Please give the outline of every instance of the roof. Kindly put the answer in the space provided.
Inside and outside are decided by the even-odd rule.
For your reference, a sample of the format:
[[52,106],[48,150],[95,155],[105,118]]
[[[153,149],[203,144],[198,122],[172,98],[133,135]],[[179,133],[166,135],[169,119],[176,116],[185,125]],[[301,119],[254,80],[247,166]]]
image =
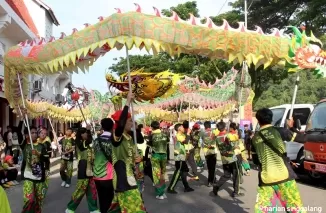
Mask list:
[[6,0],[6,1],[9,5],[15,12],[25,23],[35,35],[37,35],[39,34],[37,29],[31,16],[28,9],[25,4],[24,1],[25,0]]
[[48,12],[51,18],[53,23],[57,26],[60,25],[57,18],[56,17],[52,9],[46,4],[43,1],[39,0],[33,0],[36,2]]

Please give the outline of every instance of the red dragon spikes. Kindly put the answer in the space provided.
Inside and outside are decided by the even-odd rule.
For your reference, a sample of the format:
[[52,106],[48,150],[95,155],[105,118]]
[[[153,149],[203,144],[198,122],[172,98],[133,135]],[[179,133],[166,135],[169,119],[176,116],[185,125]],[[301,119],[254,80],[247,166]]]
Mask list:
[[155,14],[157,17],[161,17],[161,13],[160,13],[159,9],[158,9],[155,7],[153,7]]
[[189,13],[190,17],[189,23],[192,25],[196,25],[196,20],[195,16],[191,13]]
[[141,12],[141,8],[139,4],[135,3],[134,4],[136,7],[136,12],[142,13]]
[[66,35],[64,32],[61,32],[61,35],[59,39],[62,39],[67,36]]
[[113,8],[115,9],[117,13],[122,13],[120,8]]
[[181,20],[180,19],[178,15],[175,11],[172,11],[172,20],[177,21]]
[[206,17],[206,24],[208,28],[213,28],[213,21],[208,17]]
[[73,28],[73,30],[72,34],[74,34],[79,31],[75,28]]

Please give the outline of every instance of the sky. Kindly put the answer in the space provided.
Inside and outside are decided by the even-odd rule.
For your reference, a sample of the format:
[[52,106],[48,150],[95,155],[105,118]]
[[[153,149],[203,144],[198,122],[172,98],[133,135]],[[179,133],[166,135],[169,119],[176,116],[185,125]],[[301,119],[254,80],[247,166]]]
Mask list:
[[[59,37],[61,32],[65,32],[68,36],[71,33],[73,28],[77,28],[79,30],[83,29],[83,24],[86,23],[94,24],[98,22],[98,17],[101,16],[106,17],[116,12],[113,8],[120,8],[122,12],[135,11],[135,7],[134,3],[138,3],[141,7],[143,13],[150,14],[154,14],[152,7],[154,6],[159,9],[166,9],[181,3],[187,2],[187,0],[118,0],[116,1],[108,0],[42,0],[52,8],[60,24],[58,27],[54,26],[53,37]],[[72,83],[76,86],[84,86],[89,90],[97,90],[103,93],[108,92],[107,84],[105,78],[105,74],[108,70],[108,67],[117,62],[113,60],[114,58],[125,57],[126,52],[122,50],[119,51],[115,49],[109,52],[104,56],[98,59],[86,74],[79,72],[79,74],[73,74]],[[216,16],[220,10],[222,13],[230,9],[227,3],[225,4],[226,0],[196,0],[201,17],[212,16]],[[148,54],[145,50],[141,51],[134,49],[129,51],[129,55]]]

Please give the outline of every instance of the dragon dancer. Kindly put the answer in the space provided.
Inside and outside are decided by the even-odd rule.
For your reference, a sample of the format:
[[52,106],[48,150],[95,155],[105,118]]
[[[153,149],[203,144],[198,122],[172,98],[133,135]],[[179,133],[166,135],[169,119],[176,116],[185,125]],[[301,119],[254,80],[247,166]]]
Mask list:
[[85,195],[86,195],[87,199],[88,208],[91,213],[100,213],[97,206],[97,192],[95,183],[93,179],[93,172],[94,152],[91,146],[92,142],[92,136],[90,130],[91,127],[88,124],[87,128],[80,128],[76,135],[76,143],[78,154],[78,160],[77,183],[76,188],[74,192],[70,201],[67,206],[66,213],[74,213],[77,208]]
[[189,154],[187,160],[188,164],[191,166],[194,177],[193,179],[195,180],[199,180],[199,174],[197,170],[199,166],[200,167],[203,166],[200,154],[200,149],[199,145],[200,139],[200,125],[197,123],[196,122],[193,126],[190,136],[190,141],[192,145],[192,149],[189,152]]
[[[23,190],[24,204],[23,208],[22,213],[41,213],[42,211],[43,202],[45,197],[45,192],[47,188],[45,181],[46,177],[46,172],[50,169],[45,167],[49,164],[46,163],[49,156],[44,145],[37,142],[37,138],[38,134],[36,127],[30,127],[31,139],[29,136],[25,139],[21,145],[23,151],[26,164],[25,164],[23,173],[24,177]],[[26,127],[23,134],[28,135],[28,129]],[[33,150],[31,144],[32,140],[33,146]]]
[[296,176],[287,158],[285,146],[283,141],[295,141],[301,143],[305,143],[305,135],[296,131],[293,127],[293,121],[292,119],[287,122],[291,130],[284,128],[279,128],[272,126],[273,113],[270,109],[264,108],[257,111],[256,117],[261,128],[260,128],[259,132],[254,135],[252,143],[252,155],[253,161],[260,169],[258,181],[259,179],[258,193],[255,208],[255,213],[266,213],[273,212],[279,201],[288,213],[305,213],[298,188],[295,180]]
[[141,158],[138,158],[136,162],[135,160],[135,171],[136,177],[138,188],[141,194],[143,192],[145,187],[144,180],[145,175],[144,175],[143,152],[142,150],[138,148],[137,150],[138,154],[138,156],[141,156]]
[[60,175],[63,182],[62,182],[61,186],[66,188],[70,188],[71,180],[73,172],[73,160],[74,156],[73,153],[75,149],[75,141],[73,138],[72,134],[73,132],[71,128],[68,128],[66,132],[66,136],[65,137],[61,142],[62,151],[61,158]]
[[48,190],[49,185],[50,167],[50,159],[52,154],[51,141],[49,137],[47,135],[47,130],[45,129],[41,129],[39,133],[38,143],[40,143],[44,145],[49,156],[49,158],[45,159],[45,168],[48,168],[48,170],[46,170],[46,178],[45,183],[46,187],[45,196]]
[[[115,194],[109,212],[112,213],[118,212],[131,213],[145,213],[146,211],[142,198],[142,197],[137,185],[136,176],[134,172],[135,168],[135,163],[141,161],[141,157],[136,152],[137,148],[134,142],[133,134],[131,130],[133,125],[130,112],[128,114],[129,106],[133,98],[133,94],[129,91],[126,104],[122,110],[117,111],[111,116],[115,123],[113,135],[112,152],[112,161],[114,169],[113,185],[115,190]],[[137,136],[136,140],[141,143],[144,139],[140,131],[137,131]]]
[[148,144],[152,149],[152,154],[151,158],[152,170],[153,178],[155,189],[156,198],[161,200],[167,198],[165,194],[166,183],[165,182],[166,169],[167,161],[167,149],[166,149],[168,142],[169,144],[169,139],[167,135],[160,130],[160,123],[156,121],[151,122],[152,134],[150,135]]
[[[225,131],[226,125],[224,122],[220,122],[216,125],[218,126],[219,133],[216,140],[217,145],[221,155],[221,158],[223,166],[223,171],[224,173],[213,187],[213,192],[216,196],[218,192],[221,187],[232,177],[234,190],[232,194],[232,198],[233,197],[243,196],[244,194],[240,192],[240,176],[239,171],[238,160],[235,154],[234,149],[235,149],[234,144],[238,137],[237,134],[227,134],[226,129]],[[231,123],[230,126],[236,128],[234,123]]]
[[214,132],[212,131],[211,126],[211,122],[209,121],[205,121],[204,124],[205,131],[201,133],[201,137],[203,141],[205,158],[208,171],[208,185],[206,186],[210,187],[213,186],[214,181],[215,177],[216,163],[217,162],[216,155],[216,136]]
[[186,162],[186,151],[185,144],[189,143],[191,129],[188,129],[187,133],[185,135],[185,130],[182,124],[176,124],[174,127],[177,132],[176,136],[175,153],[175,170],[172,179],[168,188],[167,192],[173,194],[177,194],[176,190],[175,192],[175,187],[181,176],[181,179],[184,186],[184,192],[190,192],[195,191],[189,185],[188,180],[187,182],[187,177],[189,170],[189,169]]

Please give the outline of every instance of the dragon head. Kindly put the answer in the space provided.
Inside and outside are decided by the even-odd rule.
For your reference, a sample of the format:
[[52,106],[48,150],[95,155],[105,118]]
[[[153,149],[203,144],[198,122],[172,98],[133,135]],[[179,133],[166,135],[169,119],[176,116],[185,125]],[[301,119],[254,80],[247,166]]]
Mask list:
[[326,51],[322,50],[323,44],[320,40],[316,38],[312,32],[310,38],[306,34],[304,25],[301,27],[301,31],[297,28],[292,26],[290,27],[294,33],[292,36],[288,55],[290,59],[289,58],[287,66],[289,69],[289,71],[297,71],[303,69],[313,69],[315,73],[320,76],[326,76],[326,67],[325,69],[326,61]]

